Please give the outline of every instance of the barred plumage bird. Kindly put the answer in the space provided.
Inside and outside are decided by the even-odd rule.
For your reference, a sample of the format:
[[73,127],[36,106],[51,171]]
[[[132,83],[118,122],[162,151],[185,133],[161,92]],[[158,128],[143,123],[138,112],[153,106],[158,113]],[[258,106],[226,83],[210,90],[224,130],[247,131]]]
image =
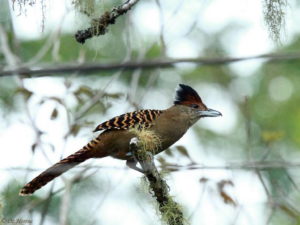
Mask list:
[[129,148],[129,141],[137,135],[129,129],[131,128],[144,129],[154,132],[159,138],[161,142],[155,152],[157,154],[166,149],[179,140],[192,125],[201,118],[206,117],[214,117],[222,115],[218,111],[207,108],[195,90],[186,85],[180,84],[177,90],[173,106],[165,110],[141,110],[120,115],[97,126],[94,131],[104,131],[80,150],[60,161],[46,170],[23,187],[20,191],[19,195],[30,195],[55,178],[73,167],[86,160],[92,158],[100,158],[110,156],[119,159],[126,160],[127,165],[131,168],[143,172],[137,167]]

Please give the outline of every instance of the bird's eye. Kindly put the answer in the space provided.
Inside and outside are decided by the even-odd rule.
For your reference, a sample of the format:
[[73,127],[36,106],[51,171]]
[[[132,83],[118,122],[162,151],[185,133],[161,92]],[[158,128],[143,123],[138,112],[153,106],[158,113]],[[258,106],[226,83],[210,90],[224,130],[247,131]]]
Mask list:
[[191,107],[197,109],[195,108],[199,108],[199,105],[195,104],[192,104],[190,105]]

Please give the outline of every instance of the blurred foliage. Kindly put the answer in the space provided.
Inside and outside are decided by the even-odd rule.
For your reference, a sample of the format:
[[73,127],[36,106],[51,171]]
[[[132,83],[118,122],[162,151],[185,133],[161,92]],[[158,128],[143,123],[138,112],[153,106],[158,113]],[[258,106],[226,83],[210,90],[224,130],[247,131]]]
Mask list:
[[[59,37],[60,48],[58,53],[60,62],[76,62],[83,55],[84,59],[88,61],[92,60],[96,61],[101,59],[101,62],[105,62],[118,61],[124,58],[125,52],[124,44],[122,40],[116,39],[117,33],[118,28],[111,30],[110,37],[111,45],[115,46],[113,49],[108,45],[98,44],[94,46],[96,43],[87,44],[87,47],[83,48],[77,43],[72,35],[64,34]],[[48,38],[42,39],[27,41],[23,41],[17,50],[21,59],[26,62],[29,59],[33,58],[45,44]],[[50,48],[39,62],[43,63],[48,63],[53,62],[52,48]]]
[[21,187],[18,182],[13,181],[9,181],[1,192],[4,207],[3,208],[3,213],[5,216],[5,218],[17,218],[26,208],[31,214],[34,209],[34,212],[42,213],[45,208],[51,208],[47,214],[54,219],[58,218],[59,212],[60,198],[56,196],[46,200],[38,197],[36,195],[31,197],[24,197],[18,196],[19,191]]
[[[300,79],[299,75],[300,67],[299,60],[292,60],[285,63],[266,63],[253,79],[259,80],[254,96],[250,99],[254,109],[253,113],[255,121],[263,131],[270,130],[274,132],[274,130],[284,135],[284,140],[291,142],[291,146],[300,147],[300,105],[296,103],[300,102],[300,97],[297,92],[300,86]],[[289,46],[284,49],[284,51],[289,51],[293,49],[300,49],[300,39],[297,39]],[[276,99],[276,98],[287,95],[286,99]],[[281,78],[277,83],[276,78]],[[279,95],[275,95],[277,91]]]
[[[295,151],[299,151],[300,143],[300,107],[299,103],[300,99],[298,92],[300,85],[299,71],[300,67],[299,60],[290,60],[292,61],[276,63],[272,62],[264,64],[262,67],[252,79],[256,81],[255,93],[251,98],[250,102],[252,110],[251,117],[257,128],[255,133],[253,134],[257,139],[261,138],[257,145],[264,146],[265,156],[265,160],[285,161],[290,162],[287,156]],[[289,204],[299,205],[299,200],[289,197],[295,194],[299,198],[299,193],[296,179],[290,172],[288,168],[275,169],[268,170],[263,173],[268,182],[270,189],[270,193],[273,200],[274,208],[277,213],[272,222],[275,224],[295,224],[295,221],[299,221],[299,208],[293,208]],[[296,39],[293,43],[281,50],[284,52],[290,52],[300,48],[300,39]],[[282,96],[286,96],[284,99]]]
[[[41,198],[34,195],[27,197],[22,197],[17,195],[21,187],[20,184],[13,180],[7,183],[3,189],[0,193],[1,198],[0,205],[0,216],[2,210],[3,212],[4,218],[8,219],[13,218],[19,218],[22,213],[26,212],[33,217],[36,213],[41,214],[45,214],[47,217],[51,217],[51,220],[57,224],[59,223],[60,214],[61,206],[61,199],[64,193],[59,191],[57,195],[52,193],[51,197]],[[71,194],[71,204],[74,204],[74,207],[72,207],[72,211],[70,211],[69,216],[70,223],[75,225],[83,223],[93,219],[93,215],[90,207],[82,207],[82,203],[80,204],[84,198],[86,200],[93,196],[98,196],[103,199],[103,195],[108,187],[107,186],[107,182],[102,181],[100,186],[99,184],[99,180],[96,181],[95,178],[79,179],[72,185]],[[86,215],[91,215],[90,220],[87,219]]]
[[70,198],[72,206],[70,211],[68,217],[70,223],[75,225],[79,224],[88,223],[93,224],[98,210],[97,205],[93,204],[93,199],[96,197],[100,202],[100,206],[102,205],[100,200],[105,201],[105,194],[109,188],[107,181],[98,177],[93,176],[89,176],[84,179],[75,180],[77,181],[72,185],[71,194]]
[[3,115],[7,115],[7,113],[13,110],[16,110],[16,101],[14,101],[15,95],[15,91],[17,90],[18,86],[18,85],[15,79],[10,77],[3,77],[2,79],[1,77],[0,88],[0,105]]

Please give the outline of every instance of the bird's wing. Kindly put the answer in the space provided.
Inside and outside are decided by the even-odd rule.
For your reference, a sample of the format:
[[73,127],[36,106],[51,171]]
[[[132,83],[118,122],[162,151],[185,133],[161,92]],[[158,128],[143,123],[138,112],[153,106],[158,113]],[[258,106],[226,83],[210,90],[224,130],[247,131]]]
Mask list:
[[124,130],[138,126],[139,127],[147,128],[151,127],[152,124],[155,119],[162,113],[163,113],[163,110],[138,110],[140,111],[136,111],[124,114],[121,115],[113,118],[103,123],[102,123],[95,128],[94,132],[102,130]]

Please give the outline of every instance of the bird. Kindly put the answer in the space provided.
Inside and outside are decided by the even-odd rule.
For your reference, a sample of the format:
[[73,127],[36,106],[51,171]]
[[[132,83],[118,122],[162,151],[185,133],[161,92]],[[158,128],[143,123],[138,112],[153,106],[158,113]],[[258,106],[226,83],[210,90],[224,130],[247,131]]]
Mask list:
[[159,138],[160,143],[155,150],[155,155],[168,148],[180,139],[186,133],[188,129],[196,123],[199,119],[207,117],[217,117],[222,115],[219,111],[208,108],[204,103],[196,91],[190,86],[183,84],[179,84],[176,90],[173,105],[164,110],[153,110],[145,109],[127,113],[115,117],[107,121],[102,123],[95,128],[94,132],[102,131],[98,136],[89,142],[82,148],[76,152],[58,162],[43,172],[28,183],[20,190],[19,195],[23,196],[32,194],[52,180],[77,165],[91,158],[101,158],[109,156],[117,159],[126,160],[126,165],[130,168],[142,172],[144,172],[137,166],[137,162],[130,151],[129,143],[137,134],[132,132],[132,128],[142,129],[153,132]]

